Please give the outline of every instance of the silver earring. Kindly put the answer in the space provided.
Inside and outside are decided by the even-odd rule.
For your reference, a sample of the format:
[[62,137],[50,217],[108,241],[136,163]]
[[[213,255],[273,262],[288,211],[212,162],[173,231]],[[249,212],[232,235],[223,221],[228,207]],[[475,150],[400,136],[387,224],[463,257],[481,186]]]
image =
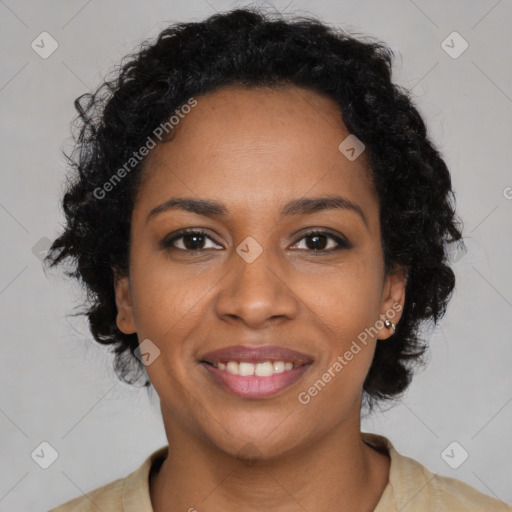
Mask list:
[[386,318],[384,324],[386,328],[391,328],[392,330],[392,334],[394,334],[396,329],[396,324],[392,323],[389,319]]

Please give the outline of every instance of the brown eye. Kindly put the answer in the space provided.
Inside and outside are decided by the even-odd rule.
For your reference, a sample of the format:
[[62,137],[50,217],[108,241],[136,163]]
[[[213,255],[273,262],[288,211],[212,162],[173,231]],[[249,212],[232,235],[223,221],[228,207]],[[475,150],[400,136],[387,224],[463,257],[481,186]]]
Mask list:
[[209,241],[214,242],[214,240],[210,237],[204,231],[196,229],[187,229],[189,230],[184,230],[174,235],[173,237],[164,239],[162,243],[163,247],[168,249],[170,248],[190,252],[198,252],[204,250],[214,248],[212,247],[205,247],[205,244]]
[[[326,231],[312,231],[305,234],[297,243],[306,240],[305,249],[311,252],[330,252],[345,248],[350,248],[351,246],[347,241]],[[329,248],[329,238],[331,243]]]

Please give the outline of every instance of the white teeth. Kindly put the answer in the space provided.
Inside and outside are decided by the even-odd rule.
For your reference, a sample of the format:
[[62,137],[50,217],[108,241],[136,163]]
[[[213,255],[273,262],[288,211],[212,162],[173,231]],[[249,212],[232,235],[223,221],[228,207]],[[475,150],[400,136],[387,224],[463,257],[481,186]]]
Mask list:
[[255,371],[255,365],[251,363],[245,362],[240,362],[238,366],[239,375],[244,376],[249,376],[254,375]]
[[227,371],[230,373],[235,374],[239,374],[239,367],[238,363],[233,361],[229,361],[227,364]]
[[218,364],[214,364],[218,369],[226,371],[232,374],[243,376],[250,376],[254,375],[262,377],[266,377],[293,369],[293,362],[275,361],[273,362],[267,361],[255,364],[253,363],[243,361],[239,362],[235,361],[228,361],[227,363],[219,362]]
[[273,374],[273,366],[271,362],[265,362],[261,363],[257,363],[255,367],[255,374],[258,376],[263,377],[267,377]]
[[[275,361],[273,364],[273,369],[274,373],[282,373],[285,369],[285,363],[282,361]],[[288,363],[291,364],[293,363]]]

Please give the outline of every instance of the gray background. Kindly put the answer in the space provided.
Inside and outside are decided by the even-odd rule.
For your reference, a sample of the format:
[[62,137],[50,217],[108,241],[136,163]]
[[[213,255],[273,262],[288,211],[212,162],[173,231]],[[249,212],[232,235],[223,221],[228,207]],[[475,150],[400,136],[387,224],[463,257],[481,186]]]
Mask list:
[[[45,238],[54,239],[63,220],[58,203],[66,170],[60,149],[69,149],[70,121],[75,117],[73,99],[96,86],[107,71],[144,38],[153,37],[170,22],[200,20],[211,13],[246,4],[208,0],[170,1],[0,1],[0,33],[2,52],[0,88],[2,156],[0,198],[1,245],[0,298],[2,333],[0,367],[0,511],[43,510],[132,472],[151,452],[166,443],[156,397],[148,398],[146,391],[118,383],[111,369],[111,356],[92,342],[83,319],[66,318],[82,297],[80,290],[57,272],[45,274],[36,253],[44,256]],[[388,436],[399,452],[419,460],[434,472],[460,479],[482,491],[512,503],[511,472],[512,446],[510,431],[512,416],[511,351],[512,306],[511,175],[512,80],[510,66],[512,5],[511,1],[345,1],[323,0],[315,2],[276,0],[275,7],[282,12],[312,13],[353,33],[373,35],[387,42],[396,53],[394,80],[413,91],[415,100],[452,172],[459,216],[463,219],[468,253],[456,255],[457,286],[444,321],[430,332],[431,348],[429,366],[417,374],[406,396],[396,407],[363,421],[363,429]],[[35,463],[30,454],[45,440],[57,450],[59,458],[45,471]],[[453,470],[440,455],[454,440],[470,453],[467,461]],[[60,47],[44,60],[30,46],[43,30],[51,34]],[[469,43],[469,48],[455,60],[440,45],[455,30]]]

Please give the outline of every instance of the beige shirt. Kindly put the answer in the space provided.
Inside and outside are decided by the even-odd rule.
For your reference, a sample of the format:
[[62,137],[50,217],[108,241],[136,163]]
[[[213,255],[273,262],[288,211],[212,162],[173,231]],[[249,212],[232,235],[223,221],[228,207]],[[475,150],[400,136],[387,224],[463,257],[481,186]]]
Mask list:
[[[480,492],[468,485],[456,479],[436,475],[418,462],[397,452],[387,438],[374,434],[362,433],[362,437],[365,442],[381,450],[387,450],[391,458],[389,481],[374,512],[421,512],[425,511],[446,512],[511,512],[512,507]],[[158,464],[168,455],[168,445],[152,453],[139,468],[124,478],[119,479],[53,509],[48,512],[96,512],[100,510],[106,512],[153,512],[149,490],[149,476],[152,466]]]

